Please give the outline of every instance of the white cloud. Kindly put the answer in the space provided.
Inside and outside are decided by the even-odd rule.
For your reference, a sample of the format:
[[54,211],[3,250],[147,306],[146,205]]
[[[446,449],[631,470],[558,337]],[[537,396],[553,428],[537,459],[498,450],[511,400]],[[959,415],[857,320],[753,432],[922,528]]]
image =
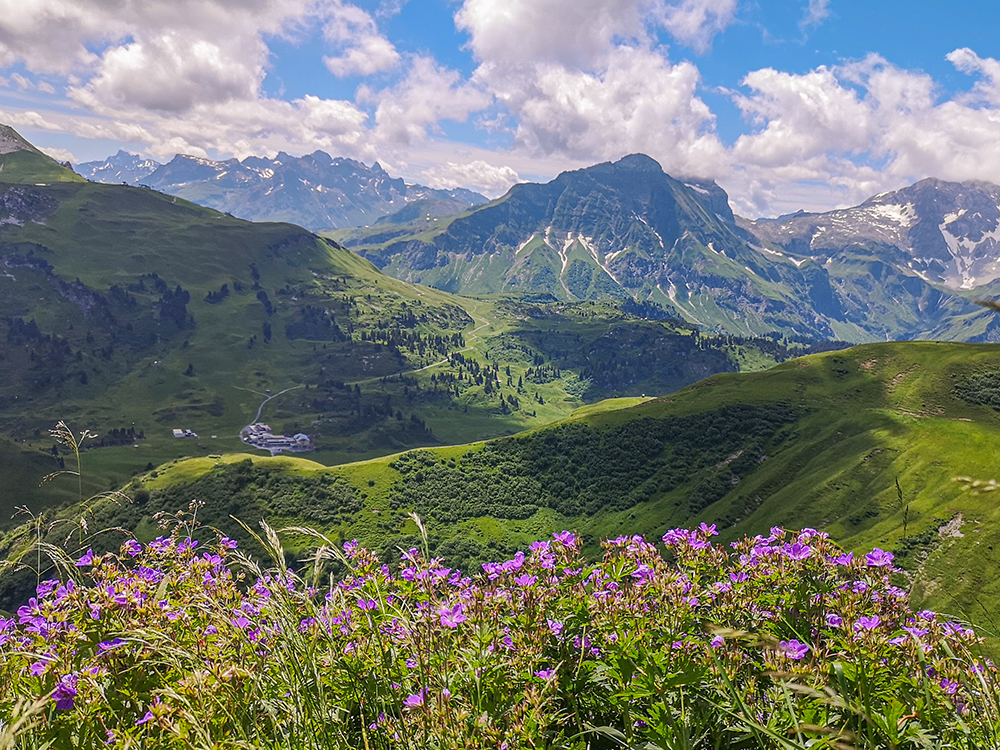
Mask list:
[[150,38],[109,49],[102,58],[97,75],[84,86],[71,89],[69,96],[92,108],[106,107],[113,108],[131,107],[167,112],[184,112],[199,104],[254,99],[263,77],[263,67],[246,65],[249,50],[237,48],[248,40],[237,39],[228,43],[188,37],[180,33],[166,32]]
[[649,46],[653,40],[653,31],[663,27],[679,41],[701,51],[707,49],[713,37],[734,21],[737,0],[542,0],[465,0],[455,16],[457,28],[470,34],[470,47],[479,60],[494,64],[555,63],[587,70],[599,65],[606,54],[623,43]]
[[339,54],[325,57],[324,62],[329,70],[336,76],[341,77],[358,74],[367,75],[392,69],[400,62],[400,56],[392,43],[379,32],[375,22],[371,15],[359,7],[336,2],[336,10],[324,28],[324,37],[340,50]]
[[397,85],[377,92],[363,86],[358,93],[358,101],[362,103],[375,103],[375,138],[390,145],[404,145],[420,141],[427,137],[428,128],[434,129],[441,120],[465,121],[471,113],[479,111],[489,106],[493,99],[482,87],[463,80],[458,72],[441,66],[431,58],[419,56],[413,58],[407,76]]
[[470,47],[478,59],[496,65],[506,64],[559,63],[569,66],[588,67],[610,49],[614,39],[647,39],[646,17],[651,7],[658,3],[638,0],[508,0],[466,0],[455,15],[456,27],[470,34]]
[[37,85],[38,90],[44,93],[51,94],[57,93],[55,87],[46,81],[40,81]]
[[24,76],[18,73],[11,74],[11,79],[21,91],[30,90],[34,88],[34,84]]
[[508,166],[496,166],[480,159],[475,161],[458,163],[449,161],[424,171],[423,176],[429,186],[442,189],[461,187],[472,188],[492,198],[503,194],[514,184],[520,181],[520,177],[515,170]]
[[672,65],[659,53],[645,48],[621,47],[610,52],[601,71],[587,72],[557,64],[513,67],[482,65],[476,79],[484,82],[516,119],[515,137],[518,144],[534,155],[561,155],[569,161],[598,161],[640,151],[659,159],[666,169],[690,175],[709,176],[718,173],[726,154],[714,131],[714,116],[696,94],[701,76],[694,65],[687,62]]
[[1000,106],[1000,61],[990,58],[981,58],[969,48],[961,48],[955,50],[947,55],[946,59],[962,72],[971,75],[978,75],[982,78],[975,83],[970,99],[980,98],[985,101],[994,105]]
[[735,17],[737,4],[736,0],[684,0],[667,6],[663,10],[663,25],[674,38],[700,52],[707,51],[714,37],[730,25]]
[[76,160],[72,152],[62,148],[48,147],[38,147],[40,151],[60,162],[67,162],[74,163]]
[[755,127],[753,131],[738,138],[731,151],[735,172],[725,181],[744,205],[762,210],[774,205],[779,194],[801,193],[805,185],[816,207],[858,202],[877,192],[930,176],[957,181],[980,179],[997,182],[1000,174],[1000,101],[996,82],[1000,75],[1000,63],[962,48],[947,57],[962,72],[981,75],[969,94],[943,99],[937,83],[928,74],[898,68],[877,55],[832,68],[821,67],[800,75],[768,69],[750,72],[742,82],[751,93],[734,97],[737,104]]
[[809,0],[805,14],[799,24],[799,28],[804,31],[821,24],[829,15],[829,4],[830,0]]

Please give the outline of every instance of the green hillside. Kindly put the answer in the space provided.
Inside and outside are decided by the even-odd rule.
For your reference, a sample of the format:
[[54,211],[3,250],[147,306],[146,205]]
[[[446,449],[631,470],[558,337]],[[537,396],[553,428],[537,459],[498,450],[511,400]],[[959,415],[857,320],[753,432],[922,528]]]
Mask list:
[[41,183],[64,182],[84,182],[83,178],[44,154],[33,150],[21,150],[0,155],[0,183]]
[[967,489],[960,476],[987,482],[996,475],[996,448],[1000,443],[1000,351],[993,346],[934,343],[870,344],[793,360],[763,372],[715,375],[669,397],[589,407],[561,423],[500,440],[417,451],[331,468],[304,461],[230,455],[175,462],[137,478],[131,490],[142,502],[100,510],[92,523],[101,526],[120,524],[154,535],[153,516],[201,501],[200,520],[240,534],[229,515],[252,521],[264,516],[274,523],[307,523],[344,538],[356,538],[392,557],[397,546],[413,543],[416,530],[406,514],[414,510],[425,520],[437,552],[466,565],[496,558],[561,528],[576,528],[593,553],[599,538],[634,533],[659,535],[672,526],[717,523],[725,540],[775,527],[820,527],[849,548],[883,547],[894,551],[900,564],[911,572],[915,602],[983,620],[991,618],[1000,599],[999,513],[992,494]]
[[[564,418],[578,407],[610,397],[668,393],[716,372],[764,368],[803,351],[809,343],[703,336],[695,326],[668,317],[662,308],[606,302],[567,304],[462,297],[393,279],[343,247],[289,224],[247,222],[147,189],[50,179],[47,171],[59,167],[9,130],[3,143],[19,148],[0,158],[26,166],[17,183],[0,183],[0,365],[0,434],[17,442],[18,450],[5,458],[8,476],[24,476],[28,490],[0,484],[0,526],[7,525],[13,508],[27,501],[36,508],[59,504],[67,498],[52,486],[36,490],[39,480],[68,457],[54,448],[47,431],[60,420],[100,436],[86,445],[86,472],[91,492],[120,486],[141,471],[181,457],[221,454],[247,449],[237,435],[258,414],[278,432],[311,434],[316,450],[309,457],[323,464],[343,463],[423,446],[453,444],[512,434]],[[174,440],[172,429],[192,430],[198,439]]]

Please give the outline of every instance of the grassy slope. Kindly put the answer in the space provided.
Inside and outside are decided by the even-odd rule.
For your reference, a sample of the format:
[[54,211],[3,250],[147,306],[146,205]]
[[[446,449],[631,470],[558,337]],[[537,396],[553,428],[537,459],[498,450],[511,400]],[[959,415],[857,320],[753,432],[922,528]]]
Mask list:
[[23,150],[0,155],[0,183],[34,183],[70,182],[83,183],[84,179],[71,170],[64,167],[49,157],[37,151]]
[[[699,354],[691,367],[671,365],[672,345],[657,343],[663,333],[689,338],[691,332],[667,323],[638,321],[604,305],[551,309],[457,296],[393,279],[356,255],[285,224],[251,224],[151,190],[74,181],[37,186],[48,168],[63,168],[41,155],[21,151],[5,158],[12,163],[25,154],[36,173],[18,173],[26,189],[54,208],[40,220],[0,230],[2,242],[33,243],[61,280],[77,280],[106,297],[111,284],[132,291],[151,326],[157,325],[158,344],[128,355],[120,345],[107,360],[99,352],[132,317],[124,312],[95,345],[84,340],[94,322],[41,275],[19,266],[0,276],[0,314],[36,321],[42,333],[62,336],[80,357],[64,383],[41,391],[25,403],[25,390],[16,380],[0,385],[0,416],[6,433],[27,439],[22,448],[35,450],[30,485],[41,479],[39,452],[52,447],[45,431],[60,420],[101,433],[130,425],[145,432],[145,441],[85,453],[85,472],[96,490],[120,486],[138,471],[182,457],[241,451],[237,431],[252,418],[265,394],[330,378],[360,386],[376,403],[388,396],[407,424],[411,413],[423,419],[433,435],[405,434],[395,420],[357,428],[329,422],[315,459],[327,464],[370,458],[417,445],[458,443],[519,432],[566,417],[575,408],[606,396],[669,392],[718,369],[722,360]],[[502,414],[496,394],[487,398],[481,386],[464,385],[456,398],[414,398],[404,383],[381,383],[381,377],[404,370],[427,393],[433,377],[456,373],[438,354],[398,358],[359,341],[360,329],[372,330],[405,304],[412,310],[463,310],[468,322],[445,333],[461,331],[465,339],[462,355],[511,367],[514,384],[534,362],[525,347],[563,370],[558,378],[528,385],[518,394],[522,407]],[[343,326],[342,299],[360,300],[350,320],[358,331],[353,342],[327,343],[288,339],[283,330],[304,303],[334,310]],[[172,288],[178,284],[191,293],[187,309],[196,322],[192,329],[165,331],[152,312],[158,293],[134,291],[140,276],[154,272]],[[280,429],[324,430],[315,423],[328,417],[313,410],[314,395],[300,388],[270,403],[262,416]],[[602,385],[578,374],[586,367],[607,362],[624,351],[643,372]],[[759,368],[773,362],[772,357],[720,343],[724,369]],[[269,318],[251,289],[250,264],[254,263],[277,312]],[[178,441],[169,436],[172,427],[189,427],[201,436],[198,441]],[[235,290],[222,304],[209,304],[204,298],[225,284]],[[0,514],[17,504],[17,492],[0,492]],[[263,343],[263,324],[271,323],[275,337]],[[442,329],[430,322],[418,329],[431,336]],[[89,384],[75,381],[76,369],[88,372]],[[0,350],[0,368],[11,366]]]
[[[566,517],[546,508],[524,520],[506,521],[485,517],[431,530],[443,538],[464,537],[508,549],[567,525],[596,536],[636,533],[659,534],[672,525],[704,521],[729,523],[722,538],[765,531],[772,525],[822,527],[849,548],[911,549],[901,560],[913,570],[916,599],[943,609],[968,612],[982,620],[1000,600],[1000,556],[992,548],[1000,543],[1000,514],[992,495],[967,491],[953,478],[959,474],[988,480],[995,475],[996,446],[1000,445],[1000,418],[992,408],[968,404],[954,397],[953,386],[975,372],[1000,371],[1000,351],[989,345],[901,343],[863,345],[845,352],[817,355],[792,361],[762,373],[717,375],[667,398],[648,400],[633,406],[619,401],[585,408],[569,419],[608,429],[639,418],[685,417],[734,404],[791,404],[801,414],[769,448],[758,468],[738,480],[722,499],[693,516],[684,503],[699,477],[626,510]],[[330,472],[343,477],[365,495],[363,512],[342,532],[379,546],[385,539],[390,490],[401,478],[389,457],[328,469],[295,463],[298,472]],[[214,462],[182,462],[162,470],[150,487],[161,488],[187,481],[210,469]],[[483,448],[481,444],[432,449],[435,456],[446,461]],[[942,538],[936,530],[961,512],[961,536]],[[898,504],[894,481],[898,477],[908,509],[907,541],[903,541],[903,508]],[[396,534],[413,532],[412,524],[395,523]]]

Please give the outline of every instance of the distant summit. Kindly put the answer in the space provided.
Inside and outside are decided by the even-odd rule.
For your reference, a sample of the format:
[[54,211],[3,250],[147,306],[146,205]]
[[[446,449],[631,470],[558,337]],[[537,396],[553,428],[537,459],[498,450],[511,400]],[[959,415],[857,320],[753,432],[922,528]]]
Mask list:
[[1000,280],[1000,186],[985,182],[950,182],[929,178],[904,188],[874,196],[856,207],[815,214],[799,213],[769,221],[745,222],[746,227],[760,238],[779,246],[787,253],[827,264],[843,262],[853,256],[876,254],[902,272],[955,290],[968,290]]
[[91,181],[143,185],[249,220],[290,222],[314,231],[354,226],[374,225],[380,218],[400,211],[416,201],[435,214],[457,213],[471,206],[487,202],[484,196],[466,189],[439,190],[393,178],[376,162],[370,167],[359,161],[330,155],[320,150],[298,158],[282,152],[273,159],[251,157],[218,161],[189,155],[178,155],[165,164],[120,151],[104,161],[79,164],[76,171]]
[[871,199],[854,208],[818,214],[800,212],[773,220],[750,221],[734,216],[726,192],[711,180],[668,176],[653,158],[634,153],[618,160],[563,173],[546,184],[520,183],[499,199],[453,219],[379,227],[377,232],[342,238],[344,243],[391,275],[456,293],[549,295],[563,302],[628,298],[639,304],[653,303],[693,324],[730,333],[765,334],[774,330],[798,336],[863,341],[925,337],[1000,341],[1000,318],[986,317],[960,293],[1000,281],[1000,187],[985,182],[952,183],[931,179]]
[[91,162],[83,164],[77,166],[77,171],[92,181],[107,183],[118,183],[139,184],[145,181],[155,170],[161,166],[158,162],[120,150],[103,162]]
[[10,126],[0,124],[0,155],[3,155],[20,151],[27,151],[37,153],[41,153]]

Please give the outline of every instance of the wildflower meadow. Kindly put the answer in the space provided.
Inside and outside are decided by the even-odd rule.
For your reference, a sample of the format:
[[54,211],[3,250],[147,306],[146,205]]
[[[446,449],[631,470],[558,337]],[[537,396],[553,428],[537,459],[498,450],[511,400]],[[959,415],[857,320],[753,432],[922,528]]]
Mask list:
[[657,545],[638,536],[606,540],[600,561],[585,560],[575,534],[566,531],[479,571],[456,571],[419,549],[410,549],[392,569],[354,542],[338,546],[316,532],[298,527],[290,533],[314,536],[318,548],[307,562],[288,567],[276,533],[266,527],[257,538],[272,555],[267,566],[250,559],[226,536],[203,544],[178,532],[146,544],[128,539],[118,552],[68,558],[51,549],[59,574],[38,583],[36,595],[0,626],[0,748],[493,748],[505,750],[524,748],[993,748],[1000,744],[996,667],[980,653],[980,639],[965,624],[908,606],[889,552],[846,553],[821,532],[782,530],[724,546],[713,543],[714,526],[672,531]]

